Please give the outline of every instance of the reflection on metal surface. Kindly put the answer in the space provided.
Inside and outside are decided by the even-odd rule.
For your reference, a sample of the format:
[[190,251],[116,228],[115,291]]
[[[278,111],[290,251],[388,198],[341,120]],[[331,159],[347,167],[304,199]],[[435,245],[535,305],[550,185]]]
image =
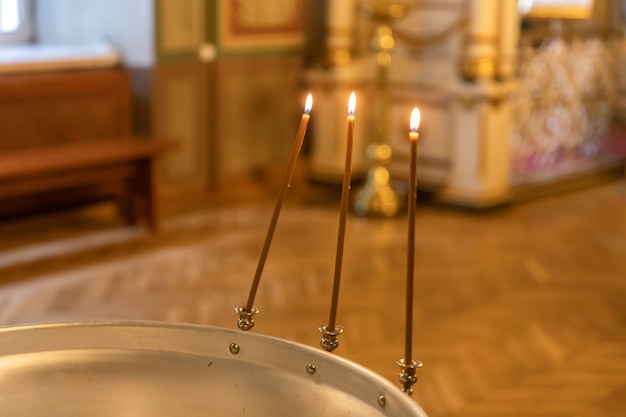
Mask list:
[[[262,416],[291,415],[301,416],[344,415],[383,417],[427,417],[422,409],[389,381],[352,362],[310,347],[279,339],[252,333],[207,326],[142,322],[92,322],[8,327],[0,329],[0,416],[35,416],[49,417],[83,415],[94,417],[125,415],[158,417],[184,415],[189,417],[242,415],[246,414]],[[242,347],[238,355],[231,355],[224,347],[232,343]],[[302,371],[307,365],[315,363],[315,375]],[[381,395],[386,406],[381,406]]]
[[314,375],[316,371],[316,367],[314,364],[310,363],[308,363],[306,367],[306,372],[310,375]]
[[239,354],[240,349],[239,345],[235,343],[231,343],[229,346],[229,350],[231,354],[235,355]]

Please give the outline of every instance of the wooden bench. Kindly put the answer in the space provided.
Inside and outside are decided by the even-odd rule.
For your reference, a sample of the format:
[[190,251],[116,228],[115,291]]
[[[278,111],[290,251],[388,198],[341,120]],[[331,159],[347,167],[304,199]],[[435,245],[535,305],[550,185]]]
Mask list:
[[147,137],[131,136],[131,91],[128,74],[122,69],[99,70],[68,71],[49,74],[28,74],[0,77],[0,216],[12,215],[107,200],[115,200],[123,218],[132,223],[145,223],[156,230],[160,222],[158,198],[158,158],[174,146],[173,142]]

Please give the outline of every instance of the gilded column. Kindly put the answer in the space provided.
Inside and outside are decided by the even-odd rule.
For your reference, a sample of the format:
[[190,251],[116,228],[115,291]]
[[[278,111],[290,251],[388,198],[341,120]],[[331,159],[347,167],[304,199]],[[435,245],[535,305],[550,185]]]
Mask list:
[[500,0],[498,4],[499,8],[498,29],[496,72],[497,77],[501,80],[512,80],[515,76],[515,69],[517,65],[517,55],[520,32],[520,17],[517,5],[517,0]]
[[464,77],[471,80],[482,79],[491,79],[495,75],[496,69],[497,37],[498,24],[497,26],[498,4],[503,0],[470,0],[468,3],[468,21],[466,30],[464,50],[461,70]]
[[328,0],[327,30],[327,37],[328,59],[331,65],[344,65],[351,61],[352,33],[355,13],[355,0]]

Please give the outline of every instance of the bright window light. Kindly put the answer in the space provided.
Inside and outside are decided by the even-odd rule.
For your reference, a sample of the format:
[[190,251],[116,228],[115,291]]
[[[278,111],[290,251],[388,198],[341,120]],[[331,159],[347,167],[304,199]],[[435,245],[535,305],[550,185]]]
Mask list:
[[0,0],[0,32],[12,32],[17,30],[19,26],[20,22],[20,16],[19,9],[18,0]]

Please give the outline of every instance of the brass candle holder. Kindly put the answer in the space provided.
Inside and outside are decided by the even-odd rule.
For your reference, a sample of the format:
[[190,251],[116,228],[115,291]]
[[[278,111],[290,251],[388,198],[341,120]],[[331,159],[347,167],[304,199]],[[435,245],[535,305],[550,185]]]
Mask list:
[[408,363],[406,359],[401,359],[396,362],[400,367],[400,372],[398,376],[398,381],[400,382],[402,391],[406,393],[410,396],[413,394],[412,386],[416,383],[418,378],[416,374],[417,370],[423,366],[422,362],[415,360],[411,360]]
[[329,330],[328,326],[322,326],[317,329],[322,333],[322,337],[320,341],[320,345],[326,352],[331,352],[338,347],[339,343],[337,336],[343,333],[344,329],[341,327],[335,327]]
[[260,311],[258,309],[253,307],[249,310],[246,306],[235,307],[235,311],[239,316],[237,323],[238,328],[242,330],[250,330],[254,325],[254,321],[253,317]]
[[354,213],[360,215],[390,217],[395,215],[404,209],[403,200],[394,189],[391,184],[391,176],[387,166],[391,159],[392,151],[388,141],[388,69],[391,62],[391,53],[395,45],[395,41],[391,27],[391,21],[403,17],[409,8],[409,2],[400,0],[369,0],[361,2],[359,11],[362,15],[377,22],[377,27],[372,43],[376,52],[377,68],[376,86],[377,120],[377,129],[375,142],[367,146],[366,155],[372,162],[363,185],[355,192],[351,207]]

